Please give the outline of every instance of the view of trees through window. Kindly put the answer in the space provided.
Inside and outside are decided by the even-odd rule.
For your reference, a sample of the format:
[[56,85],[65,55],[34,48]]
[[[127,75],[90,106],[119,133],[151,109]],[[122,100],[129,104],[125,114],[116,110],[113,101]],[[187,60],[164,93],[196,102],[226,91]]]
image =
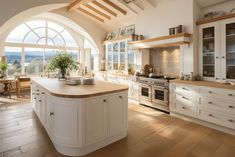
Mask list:
[[30,21],[20,25],[13,30],[9,35],[6,40],[5,55],[6,55],[9,67],[8,70],[8,74],[9,76],[20,74],[37,75],[41,74],[45,72],[45,68],[49,62],[52,57],[57,53],[61,51],[66,51],[73,56],[74,60],[78,61],[80,56],[79,48],[76,42],[72,36],[69,32],[59,25],[53,22],[45,20],[33,20],[35,21]]

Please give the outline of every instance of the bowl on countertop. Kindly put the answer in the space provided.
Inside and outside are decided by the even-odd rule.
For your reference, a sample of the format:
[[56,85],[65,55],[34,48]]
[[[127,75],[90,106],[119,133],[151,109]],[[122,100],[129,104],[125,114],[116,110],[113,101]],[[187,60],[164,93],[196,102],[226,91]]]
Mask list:
[[95,79],[93,78],[83,78],[83,84],[86,85],[93,85],[95,83]]
[[65,83],[67,85],[73,85],[74,86],[82,84],[81,83],[81,79],[77,80],[66,80]]

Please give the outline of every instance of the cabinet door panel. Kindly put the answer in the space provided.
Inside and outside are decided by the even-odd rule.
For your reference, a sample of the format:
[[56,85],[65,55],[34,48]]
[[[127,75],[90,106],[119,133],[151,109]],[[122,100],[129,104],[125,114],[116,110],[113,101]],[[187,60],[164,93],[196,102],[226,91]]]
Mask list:
[[93,99],[87,99],[85,105],[85,143],[87,144],[95,142],[107,136],[107,130],[108,124],[107,126],[108,112],[108,106],[107,99],[105,98],[99,98]]
[[59,143],[60,141],[67,144],[72,144],[77,142],[78,140],[78,106],[79,102],[77,101],[70,100],[66,99],[58,99],[58,98],[54,101],[53,106],[54,104],[53,110],[54,108],[54,129],[53,127],[55,139],[57,139]]
[[110,134],[113,135],[117,133],[126,128],[126,108],[125,110],[126,106],[125,102],[126,100],[125,95],[121,95],[122,94],[118,95],[114,95],[110,97],[109,96],[110,114]]

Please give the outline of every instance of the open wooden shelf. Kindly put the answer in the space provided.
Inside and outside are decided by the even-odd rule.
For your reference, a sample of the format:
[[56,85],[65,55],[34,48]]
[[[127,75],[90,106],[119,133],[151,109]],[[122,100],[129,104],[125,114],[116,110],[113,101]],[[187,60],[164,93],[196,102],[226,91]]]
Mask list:
[[103,44],[111,43],[120,41],[121,40],[132,39],[133,37],[131,34],[130,36],[126,36],[120,37],[115,39],[109,40],[104,41]]
[[185,44],[190,44],[190,40],[191,34],[187,33],[181,33],[179,34],[171,35],[167,36],[157,37],[152,38],[138,41],[131,42],[130,41],[129,46],[131,49],[142,48],[149,48],[166,47],[179,46]]
[[222,20],[226,19],[233,18],[235,17],[235,13],[231,14],[230,14],[218,17],[209,19],[205,19],[197,21],[196,24],[199,25],[213,22]]

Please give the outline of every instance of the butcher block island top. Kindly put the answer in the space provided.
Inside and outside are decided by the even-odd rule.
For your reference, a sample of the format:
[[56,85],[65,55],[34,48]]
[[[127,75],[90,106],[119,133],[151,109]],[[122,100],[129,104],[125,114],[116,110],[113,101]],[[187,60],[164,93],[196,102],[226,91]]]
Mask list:
[[94,85],[77,85],[75,86],[67,85],[62,81],[57,80],[59,79],[41,78],[32,78],[32,81],[39,85],[48,91],[53,95],[58,97],[71,98],[86,98],[90,97],[103,95],[106,94],[110,94],[119,92],[126,91],[128,90],[128,86],[117,84],[100,81],[98,81],[96,80]]

